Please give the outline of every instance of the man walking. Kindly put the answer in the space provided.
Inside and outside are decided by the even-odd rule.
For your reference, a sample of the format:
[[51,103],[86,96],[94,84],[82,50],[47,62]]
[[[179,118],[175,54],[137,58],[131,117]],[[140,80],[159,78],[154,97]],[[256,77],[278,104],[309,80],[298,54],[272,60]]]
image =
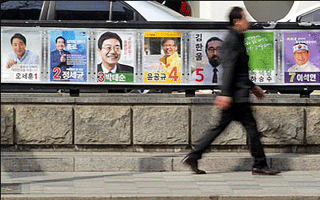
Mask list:
[[229,14],[230,25],[231,25],[230,31],[222,46],[222,55],[223,79],[221,96],[216,97],[215,104],[222,112],[221,120],[217,127],[208,130],[200,141],[196,148],[183,159],[183,163],[190,166],[193,171],[198,174],[205,174],[205,171],[198,169],[198,160],[201,159],[202,155],[210,146],[217,136],[219,136],[232,120],[240,121],[246,129],[249,139],[251,154],[254,159],[252,174],[269,175],[275,175],[281,172],[270,169],[267,164],[265,155],[261,144],[259,132],[257,130],[256,122],[253,116],[249,101],[249,94],[250,89],[258,99],[262,99],[265,97],[262,89],[249,80],[248,63],[249,58],[244,43],[244,37],[243,33],[248,30],[250,25],[243,10],[238,7],[234,7]]

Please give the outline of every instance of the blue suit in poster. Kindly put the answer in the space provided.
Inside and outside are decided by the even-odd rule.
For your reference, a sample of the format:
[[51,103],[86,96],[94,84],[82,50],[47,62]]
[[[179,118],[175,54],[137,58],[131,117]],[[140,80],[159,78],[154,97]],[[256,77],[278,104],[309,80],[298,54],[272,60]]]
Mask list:
[[53,68],[52,70],[56,67],[60,68],[62,72],[63,71],[68,71],[66,70],[70,68],[68,67],[72,67],[72,65],[68,65],[67,62],[68,61],[62,62],[61,61],[61,57],[65,57],[66,61],[68,56],[69,57],[71,53],[70,52],[65,50],[59,51],[60,50],[56,50],[52,52],[51,53],[51,67]]
[[51,52],[50,57],[50,81],[63,81],[82,82],[86,82],[87,78],[87,31],[61,30],[52,30],[50,33],[51,38],[50,43]]

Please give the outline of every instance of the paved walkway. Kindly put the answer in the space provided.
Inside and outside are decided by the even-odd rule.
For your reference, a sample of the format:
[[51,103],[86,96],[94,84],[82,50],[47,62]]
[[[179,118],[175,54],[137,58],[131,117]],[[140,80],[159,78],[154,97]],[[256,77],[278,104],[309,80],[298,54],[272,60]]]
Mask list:
[[320,200],[320,171],[286,171],[276,176],[252,176],[250,171],[226,172],[214,172],[210,171],[205,175],[197,175],[190,172],[12,172],[1,172],[1,200],[12,199],[75,199],[79,200],[86,199],[116,199],[120,200],[129,199],[147,199],[158,200],[162,199],[193,200],[212,199],[210,200],[233,199],[241,200],[248,199],[262,199],[266,200],[277,199],[283,199],[288,200],[295,199]]

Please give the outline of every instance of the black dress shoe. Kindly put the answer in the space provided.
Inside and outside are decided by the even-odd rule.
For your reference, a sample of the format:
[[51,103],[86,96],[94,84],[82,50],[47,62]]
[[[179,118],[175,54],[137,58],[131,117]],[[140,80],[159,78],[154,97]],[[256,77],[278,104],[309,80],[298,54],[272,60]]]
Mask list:
[[190,157],[188,154],[182,161],[182,163],[183,163],[191,167],[191,170],[197,174],[206,174],[206,172],[202,170],[198,169],[198,160]]
[[279,171],[271,169],[268,167],[264,167],[262,168],[253,168],[252,171],[252,175],[276,175],[282,172]]

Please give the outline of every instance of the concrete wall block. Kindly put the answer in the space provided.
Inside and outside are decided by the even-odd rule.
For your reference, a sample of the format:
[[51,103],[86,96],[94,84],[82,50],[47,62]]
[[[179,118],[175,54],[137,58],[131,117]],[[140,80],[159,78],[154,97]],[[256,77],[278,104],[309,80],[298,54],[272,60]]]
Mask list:
[[[248,157],[226,157],[213,157],[215,158],[209,157],[204,157],[203,159],[199,160],[199,169],[207,171],[229,172],[232,171],[249,171],[252,169],[252,165],[253,163],[252,158]],[[174,158],[173,165],[173,171],[186,171],[190,170],[190,167],[185,165],[182,163],[180,158]]]
[[133,140],[134,144],[166,145],[179,144],[188,144],[188,119],[189,119],[187,106],[133,106]]
[[[191,106],[191,140],[192,144],[197,144],[199,140],[204,136],[206,131],[210,128],[214,128],[219,122],[221,115],[221,111],[212,105],[210,106]],[[246,145],[246,133],[244,129],[240,123],[233,121],[229,125],[220,136],[219,135],[212,144],[215,145]]]
[[75,143],[78,144],[131,144],[131,110],[129,106],[79,106],[75,108]]
[[36,105],[32,106],[28,105],[18,105],[16,108],[16,130],[15,135],[17,144],[72,144],[73,125],[72,120],[72,107],[68,106],[44,105]]
[[304,144],[304,108],[302,107],[289,106],[285,107],[269,106],[254,106],[253,109],[254,115],[257,121],[258,131],[262,133],[262,141],[264,144],[268,144],[272,145],[277,144]]
[[320,169],[320,159],[315,155],[316,156],[310,155],[301,157],[294,155],[292,156],[282,157],[278,157],[272,158],[272,168],[285,171],[319,171]]
[[55,157],[51,158],[45,157],[47,158],[23,157],[14,157],[16,158],[10,157],[12,158],[1,158],[1,171],[10,172],[49,172],[47,171],[54,172],[72,172],[74,168],[74,164],[73,157]]
[[[251,171],[252,169],[253,163],[253,159],[248,152],[248,156],[243,156],[239,155],[227,157],[224,157],[229,154],[222,154],[222,156],[207,156],[207,154],[204,154],[202,159],[200,160],[199,161],[199,169],[201,169],[207,171],[227,172],[234,171]],[[190,167],[185,165],[181,162],[181,158],[173,158],[173,171],[186,171],[190,170]],[[267,163],[271,164],[271,159],[267,158]]]
[[14,114],[13,106],[11,105],[1,105],[1,144],[13,144],[13,138]]
[[134,158],[132,158],[126,157],[128,158],[120,157],[116,157],[96,156],[89,156],[91,157],[85,156],[77,156],[79,157],[75,157],[75,172],[90,172],[117,171],[136,171],[135,165]]
[[136,161],[136,165],[139,172],[157,172],[168,171],[172,171],[172,158],[170,157],[146,157],[142,158],[138,158]]
[[306,135],[307,144],[320,144],[320,107],[318,106],[311,106],[313,107],[309,107],[305,110],[307,110],[307,115],[306,113],[307,118],[307,122]]
[[78,156],[80,157],[75,157],[75,172],[84,172],[89,171],[87,172],[120,171],[125,171],[148,172],[152,172],[171,171],[171,164],[172,162],[170,157],[162,158],[164,157],[152,157],[148,158],[144,157],[118,157],[96,156],[82,156],[84,157]]
[[236,171],[249,171],[252,169],[253,163],[253,159],[249,157],[219,157],[213,158],[207,157],[209,158],[205,158],[199,162],[199,165],[203,166],[203,170],[204,169],[211,171],[225,172]]

